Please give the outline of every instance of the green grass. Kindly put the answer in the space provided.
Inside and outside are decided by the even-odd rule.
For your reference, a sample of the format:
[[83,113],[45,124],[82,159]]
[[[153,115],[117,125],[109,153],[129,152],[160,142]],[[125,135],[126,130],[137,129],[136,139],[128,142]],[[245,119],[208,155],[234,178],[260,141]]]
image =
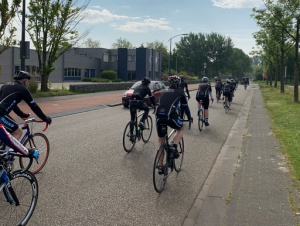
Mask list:
[[293,175],[297,181],[300,179],[300,114],[300,103],[293,103],[293,88],[285,87],[285,93],[280,93],[280,84],[277,88],[271,87],[262,82],[258,82],[261,90],[262,91],[262,95],[265,101],[266,107],[272,119],[273,131],[280,143],[283,154],[287,157],[288,163],[292,166],[293,170]]
[[35,98],[41,97],[45,97],[62,96],[69,95],[80,94],[75,92],[74,92],[64,89],[52,89],[46,92],[43,92],[39,90],[35,93],[32,93],[32,96]]

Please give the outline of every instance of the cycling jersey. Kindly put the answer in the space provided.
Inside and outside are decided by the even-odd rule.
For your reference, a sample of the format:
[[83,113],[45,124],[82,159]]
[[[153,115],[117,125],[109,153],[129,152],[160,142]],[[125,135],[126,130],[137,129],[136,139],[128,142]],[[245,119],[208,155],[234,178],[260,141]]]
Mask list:
[[196,100],[198,101],[203,98],[205,98],[209,99],[209,95],[211,94],[212,90],[210,84],[206,83],[200,83],[200,86],[199,84],[198,90],[196,94]]
[[215,84],[215,88],[218,89],[216,88],[222,89],[223,85],[224,84],[220,81],[217,81]]
[[187,83],[185,81],[181,81],[180,86],[179,84],[179,88],[183,90],[183,92],[185,88],[188,98],[190,98],[190,96]]

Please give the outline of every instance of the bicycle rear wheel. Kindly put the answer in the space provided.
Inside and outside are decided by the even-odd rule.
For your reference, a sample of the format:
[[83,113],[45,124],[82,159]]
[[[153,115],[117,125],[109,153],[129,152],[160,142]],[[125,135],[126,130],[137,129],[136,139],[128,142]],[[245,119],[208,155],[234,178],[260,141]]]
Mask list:
[[134,122],[133,128],[133,132],[132,137],[130,131],[130,126],[132,122],[130,121],[126,126],[123,135],[123,147],[126,152],[130,153],[135,145],[137,137],[136,136],[137,128],[135,123]]
[[[2,190],[4,195],[0,195],[0,213],[1,225],[26,225],[30,219],[35,209],[37,203],[38,197],[38,184],[36,179],[34,175],[28,171],[24,172],[20,170],[14,172],[9,176],[11,185],[11,188],[6,187]],[[17,203],[11,198],[15,195],[19,203]]]
[[148,142],[151,136],[153,127],[152,117],[148,115],[147,119],[145,120],[144,127],[144,131],[143,129],[141,134],[143,142],[146,143]]
[[164,145],[161,145],[161,146],[157,151],[154,162],[153,171],[153,182],[154,188],[157,193],[161,193],[164,189],[168,175],[168,167],[166,163],[166,154],[167,154],[165,150]]
[[183,136],[179,143],[177,147],[178,148],[179,156],[178,158],[174,160],[174,163],[175,171],[178,172],[181,170],[183,164],[184,156],[184,141]]
[[202,131],[204,123],[204,113],[202,107],[199,111],[198,122],[198,126],[200,131]]
[[[25,140],[24,145],[27,148],[37,148],[39,152],[38,164],[36,161],[33,161],[31,166],[30,168],[30,172],[34,174],[38,173],[45,165],[49,156],[50,150],[50,146],[48,138],[42,133],[35,133],[31,135]],[[20,157],[19,159],[19,163],[21,168],[24,169],[29,165],[30,159],[25,157]]]

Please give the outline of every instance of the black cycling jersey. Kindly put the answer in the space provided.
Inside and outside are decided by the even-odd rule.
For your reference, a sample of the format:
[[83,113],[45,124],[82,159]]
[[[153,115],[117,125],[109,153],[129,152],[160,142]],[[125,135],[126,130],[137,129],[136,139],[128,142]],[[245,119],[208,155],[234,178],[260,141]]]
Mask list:
[[183,92],[185,88],[188,98],[190,98],[190,96],[187,83],[185,81],[181,81],[180,86],[179,84],[179,88],[183,90]]
[[221,81],[217,81],[215,84],[215,88],[218,89],[216,88],[221,89],[223,88],[223,83]]
[[207,83],[200,83],[199,88],[198,86],[198,90],[196,94],[196,99],[201,97],[208,98],[209,98],[209,93],[211,93],[212,92],[211,85]]
[[231,90],[232,88],[231,84],[226,84],[225,83],[223,92],[224,96],[231,94]]
[[0,93],[0,116],[8,115],[12,110],[20,117],[24,117],[24,113],[21,111],[17,105],[19,103],[23,100],[27,103],[33,112],[41,119],[45,121],[47,120],[46,116],[45,115],[38,106],[33,99],[28,89],[24,86],[18,81],[13,81],[15,82],[10,82],[1,86]]
[[140,100],[144,100],[145,96],[148,95],[150,99],[152,104],[155,105],[155,100],[148,85],[142,84],[141,85],[135,88],[133,93],[131,97],[131,99]]
[[184,106],[188,106],[186,97],[182,89],[175,89],[171,87],[169,88],[171,89],[165,89],[162,94],[160,98],[159,104],[156,111],[156,116],[159,117],[169,117],[167,118],[174,117],[178,117],[178,110],[181,104]]

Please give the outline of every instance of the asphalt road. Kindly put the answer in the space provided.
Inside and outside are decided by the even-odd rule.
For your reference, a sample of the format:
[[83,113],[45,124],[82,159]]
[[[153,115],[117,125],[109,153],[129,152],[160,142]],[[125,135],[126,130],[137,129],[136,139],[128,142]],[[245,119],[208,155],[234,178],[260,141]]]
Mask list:
[[53,118],[53,122],[46,133],[50,141],[51,151],[49,159],[44,169],[36,175],[39,183],[39,200],[35,211],[28,225],[120,225],[124,226],[128,225],[169,225],[176,226],[182,225],[200,191],[235,121],[250,91],[251,85],[246,91],[240,85],[233,100],[232,111],[226,114],[221,103],[213,103],[210,108],[210,126],[199,132],[196,115],[197,109],[195,98],[195,91],[191,92],[191,97],[189,104],[194,120],[191,130],[185,130],[184,138],[185,142],[185,157],[182,171],[178,174],[174,172],[169,178],[165,189],[160,195],[155,192],[152,182],[152,170],[156,149],[157,136],[155,127],[149,143],[145,144],[139,141],[132,152],[128,154],[123,150],[122,143],[123,130],[130,118],[129,111],[121,106],[103,108],[86,112]]

